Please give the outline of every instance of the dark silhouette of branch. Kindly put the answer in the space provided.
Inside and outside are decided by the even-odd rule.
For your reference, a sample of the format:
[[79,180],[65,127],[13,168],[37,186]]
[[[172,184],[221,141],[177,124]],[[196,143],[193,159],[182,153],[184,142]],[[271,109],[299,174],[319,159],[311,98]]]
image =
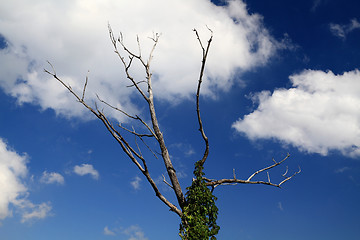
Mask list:
[[202,50],[202,61],[200,73],[198,83],[196,97],[196,109],[198,122],[199,126],[199,130],[205,143],[205,150],[202,158],[200,162],[201,167],[205,162],[208,156],[209,152],[209,142],[204,130],[202,121],[200,113],[200,108],[199,103],[201,84],[202,84],[205,67],[206,62],[213,36],[213,32],[209,29],[210,33],[211,31],[211,36],[208,41],[206,49],[203,46],[202,42],[196,29],[193,29],[196,35]]

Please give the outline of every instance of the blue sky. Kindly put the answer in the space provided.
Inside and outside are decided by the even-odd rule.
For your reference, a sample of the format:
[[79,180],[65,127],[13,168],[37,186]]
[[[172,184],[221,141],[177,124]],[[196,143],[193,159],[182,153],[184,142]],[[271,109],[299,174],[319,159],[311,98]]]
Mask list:
[[[220,232],[217,239],[292,240],[303,239],[354,240],[360,237],[360,71],[360,21],[358,1],[320,0],[288,1],[241,0],[225,1],[192,0],[48,1],[1,0],[0,8],[0,238],[10,240],[31,239],[157,240],[177,238],[179,219],[156,197],[146,180],[126,156],[101,123],[88,114],[62,86],[43,71],[49,61],[55,66],[58,76],[80,93],[87,74],[89,81],[86,98],[89,104],[96,100],[95,92],[109,102],[131,113],[146,115],[141,100],[128,85],[107,33],[108,21],[115,32],[122,32],[129,47],[135,49],[138,34],[144,57],[150,50],[153,32],[162,33],[153,61],[154,85],[158,118],[183,189],[191,184],[193,162],[202,157],[203,143],[197,127],[194,98],[201,59],[201,50],[192,29],[196,28],[205,42],[209,35],[206,25],[215,32],[208,60],[201,104],[204,126],[210,142],[210,155],[205,167],[206,176],[213,179],[232,178],[234,168],[237,177],[245,179],[255,171],[272,163],[272,158],[280,160],[290,152],[291,156],[284,165],[269,173],[273,182],[281,181],[281,175],[288,165],[290,173],[302,169],[301,173],[283,185],[282,189],[258,185],[219,186],[213,192],[218,198]],[[149,159],[152,175],[164,195],[174,203],[176,198],[162,180],[165,170],[160,160],[151,158],[151,153],[143,151]],[[114,111],[104,108],[109,117],[128,126],[137,125]],[[140,80],[143,76],[143,71],[136,65],[132,73]],[[265,173],[257,180],[268,180]]]

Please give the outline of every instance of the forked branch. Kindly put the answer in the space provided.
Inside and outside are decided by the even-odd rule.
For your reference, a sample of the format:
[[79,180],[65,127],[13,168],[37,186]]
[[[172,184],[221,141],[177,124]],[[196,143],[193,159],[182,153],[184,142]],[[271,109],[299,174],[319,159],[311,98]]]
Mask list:
[[211,36],[208,40],[206,48],[205,49],[200,38],[197,29],[192,29],[195,33],[201,47],[202,51],[202,62],[200,72],[197,89],[196,98],[196,109],[198,122],[199,126],[199,130],[204,141],[205,145],[205,150],[202,158],[200,161],[201,166],[203,166],[208,156],[209,152],[209,143],[208,138],[205,133],[200,113],[200,92],[201,86],[203,79],[206,61],[212,40],[213,36],[213,33],[210,28],[209,31],[211,32]]
[[[52,72],[46,69],[43,70],[50,75],[62,84],[77,100],[79,102],[99,119],[102,121],[108,131],[120,145],[123,151],[129,158],[138,168],[143,174],[152,187],[157,197],[168,206],[170,210],[174,212],[181,217],[183,212],[173,204],[162,195],[157,186],[155,182],[150,175],[146,162],[146,160],[143,156],[138,145],[136,144],[137,150],[131,147],[129,143],[122,135],[113,125],[103,112],[98,109],[97,106],[94,108],[89,105],[84,101],[84,97],[87,85],[88,77],[86,79],[82,93],[81,97],[75,92],[73,90],[70,85],[66,84],[62,79],[57,76],[55,69],[52,64],[48,62],[52,69]],[[119,109],[115,108],[116,109],[131,118],[137,119],[147,126],[150,131],[151,128],[138,117],[134,117]],[[113,108],[112,106],[99,98],[101,102]],[[133,133],[136,133],[135,136],[137,135],[142,140],[141,136],[139,135],[133,129]],[[156,136],[154,132],[151,129],[151,135]],[[140,165],[139,159],[142,163]]]
[[[158,43],[161,34],[156,34],[151,38],[150,38],[153,42],[153,46],[148,57],[147,61],[143,60],[141,53],[140,42],[137,36],[137,41],[140,53],[136,54],[126,47],[124,43],[122,33],[119,38],[115,38],[112,30],[109,24],[109,33],[111,41],[114,47],[114,50],[120,59],[123,65],[126,76],[131,82],[131,86],[134,86],[147,103],[151,121],[152,125],[151,127],[152,131],[151,132],[155,137],[158,143],[159,147],[161,151],[161,155],[172,186],[178,202],[182,209],[185,204],[185,198],[183,193],[174,168],[170,158],[170,155],[166,146],[164,137],[160,129],[155,110],[154,99],[152,85],[152,73],[150,69],[150,65],[153,58],[153,53]],[[139,81],[134,79],[134,78],[130,73],[130,69],[135,58],[141,63],[145,70],[146,80],[142,80]],[[147,85],[147,94],[140,88],[139,84],[144,82],[146,81]],[[128,55],[129,61],[126,61],[122,53],[126,54]],[[118,47],[119,43],[123,51],[121,53]]]
[[[178,202],[181,208],[184,206],[185,200],[177,175],[170,158],[170,155],[166,146],[164,137],[160,129],[155,110],[154,99],[152,87],[152,73],[150,69],[150,65],[153,58],[153,54],[156,47],[160,38],[160,34],[156,34],[150,39],[154,42],[147,61],[143,60],[141,53],[140,42],[137,36],[137,41],[140,53],[136,54],[126,47],[123,41],[123,37],[121,33],[119,38],[115,38],[110,25],[109,26],[109,33],[111,41],[114,47],[115,52],[119,57],[124,67],[124,70],[127,77],[131,82],[131,86],[134,86],[147,103],[150,117],[151,121],[151,128],[148,128],[155,137],[161,151],[161,155],[172,186]],[[134,78],[130,73],[130,69],[132,65],[134,59],[136,59],[141,63],[144,68],[146,76],[146,80],[141,80],[139,81],[134,79]],[[140,88],[139,84],[144,82],[146,81],[147,85],[147,94]],[[121,53],[127,54],[129,58],[129,62],[125,61],[125,57]],[[118,50],[117,43],[122,47],[122,53]]]
[[252,180],[256,175],[262,172],[269,170],[278,166],[281,164],[290,157],[289,153],[284,159],[279,162],[276,162],[273,158],[274,164],[259,170],[250,175],[246,180],[236,178],[235,171],[233,174],[233,178],[229,179],[211,180],[213,179],[203,178],[207,181],[206,185],[214,188],[220,185],[232,185],[240,183],[245,184],[261,184],[274,186],[280,188],[282,184],[283,184],[288,181],[296,175],[300,173],[301,171],[300,166],[298,171],[294,172],[291,176],[287,176],[288,170],[288,166],[286,172],[281,175],[285,178],[284,179],[278,183],[271,182],[269,172],[267,172],[267,181],[256,181]]
[[[144,175],[150,184],[158,198],[168,206],[171,210],[181,217],[183,216],[182,211],[186,205],[185,198],[180,185],[177,175],[170,158],[170,155],[166,146],[164,137],[160,129],[155,109],[154,98],[152,86],[152,73],[150,69],[150,65],[153,58],[153,53],[159,41],[160,34],[155,34],[151,39],[153,43],[148,59],[144,60],[142,56],[139,37],[136,38],[139,53],[135,53],[125,46],[122,34],[116,39],[109,24],[109,33],[114,49],[122,64],[127,78],[130,82],[129,87],[134,87],[143,99],[148,108],[149,117],[152,123],[146,123],[143,119],[136,115],[134,116],[121,109],[110,104],[97,96],[99,102],[121,113],[129,118],[140,122],[150,132],[146,133],[141,133],[133,128],[131,129],[126,128],[120,124],[112,124],[108,117],[100,110],[99,110],[95,102],[95,107],[90,106],[84,99],[88,82],[88,74],[80,96],[70,86],[57,76],[55,69],[52,64],[48,62],[53,71],[43,70],[62,84],[79,102],[99,119],[100,119],[108,131],[119,144],[122,150]],[[139,138],[157,159],[156,155],[144,141],[145,136],[156,141],[161,151],[161,156],[163,160],[170,182],[167,182],[164,175],[164,183],[171,187],[177,199],[179,208],[169,201],[162,195],[150,174],[146,160],[137,141]],[[280,188],[282,184],[288,181],[301,172],[300,166],[298,171],[287,177],[288,167],[283,175],[284,179],[278,183],[271,182],[269,171],[267,174],[267,181],[257,181],[252,179],[261,173],[272,169],[282,164],[291,155],[287,155],[284,159],[279,162],[274,161],[274,164],[259,170],[250,175],[246,180],[236,178],[235,169],[233,172],[233,178],[216,180],[204,178],[207,186],[214,188],[220,185],[234,185],[239,183],[248,184],[261,184],[274,186]],[[202,42],[196,29],[193,30],[196,36],[202,50],[202,60],[198,82],[196,96],[196,106],[197,118],[200,133],[205,144],[204,156],[198,161],[202,167],[209,156],[209,140],[205,133],[200,111],[200,92],[205,70],[205,66],[213,36],[213,32],[208,28],[211,33],[206,46]],[[130,70],[136,61],[140,62],[145,72],[145,79],[136,79],[131,75]],[[124,131],[134,136],[135,140],[135,147],[132,147],[128,141],[123,136]],[[139,86],[144,83],[147,85],[147,92]]]

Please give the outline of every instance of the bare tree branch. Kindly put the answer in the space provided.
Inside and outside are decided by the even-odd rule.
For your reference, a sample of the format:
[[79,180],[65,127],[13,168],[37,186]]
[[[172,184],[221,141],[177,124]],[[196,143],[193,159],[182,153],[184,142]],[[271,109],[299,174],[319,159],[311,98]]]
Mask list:
[[[123,37],[121,33],[117,40],[114,36],[111,28],[109,24],[109,31],[110,39],[114,47],[114,50],[122,62],[126,76],[144,99],[146,101],[149,108],[150,117],[152,125],[151,127],[147,124],[138,116],[134,117],[104,101],[98,97],[99,101],[112,108],[124,114],[130,118],[138,120],[148,129],[155,138],[159,145],[164,163],[179,204],[181,208],[184,207],[185,199],[174,168],[171,161],[162,132],[160,130],[159,125],[155,111],[154,101],[151,78],[152,74],[150,70],[150,64],[153,58],[153,53],[159,40],[160,35],[156,33],[152,39],[154,43],[146,63],[142,58],[139,38],[137,38],[139,53],[138,55],[128,49],[123,42]],[[56,79],[75,96],[80,103],[81,103],[101,120],[107,129],[119,144],[125,153],[146,177],[148,181],[152,186],[157,196],[176,213],[181,216],[182,212],[174,205],[167,200],[160,192],[151,177],[147,169],[146,162],[138,147],[137,142],[135,143],[138,150],[136,151],[113,126],[105,115],[98,108],[94,109],[90,106],[72,90],[70,86],[66,85],[62,80],[58,78],[52,65],[49,63],[52,67],[54,74],[46,70],[44,71],[50,74]],[[143,81],[136,81],[129,72],[134,59],[138,59],[145,69],[148,93],[147,96],[137,84]],[[125,57],[121,54],[117,46],[118,42],[129,57],[129,61],[125,62]],[[143,167],[137,160],[137,159],[141,160],[143,164]],[[141,137],[140,135],[135,137]]]
[[202,120],[200,114],[200,108],[199,103],[201,84],[202,84],[205,67],[206,62],[213,36],[213,32],[209,29],[210,33],[211,31],[211,36],[208,41],[206,49],[203,46],[202,42],[196,29],[193,29],[196,35],[202,50],[202,62],[198,84],[196,96],[196,109],[199,127],[199,130],[205,143],[205,150],[202,158],[200,162],[202,166],[205,162],[208,156],[209,152],[209,142],[204,130]]
[[118,124],[118,128],[119,127],[132,134],[140,138],[145,137],[154,137],[154,135],[150,134],[140,134],[135,131],[133,127],[133,130],[129,130],[128,128],[124,127],[120,124]]
[[101,99],[98,95],[97,93],[96,95],[97,99],[102,103],[115,110],[120,112],[126,116],[132,119],[136,119],[137,118],[120,109],[116,107]]
[[279,183],[279,187],[281,185],[292,178],[293,177],[301,172],[301,170],[300,166],[298,166],[299,170],[297,172],[293,173],[294,174],[288,177],[285,176],[287,175],[284,175],[282,176],[286,178],[281,182]]
[[88,78],[89,70],[87,76],[86,74],[86,79],[83,89],[82,97],[81,100],[84,100],[85,94],[86,89],[88,81]]
[[[155,182],[151,177],[149,172],[147,168],[146,162],[142,155],[135,151],[130,145],[123,137],[113,126],[104,114],[98,109],[95,103],[96,109],[93,108],[86,103],[82,97],[81,98],[72,90],[71,86],[65,84],[63,80],[59,78],[56,74],[55,68],[53,66],[50,62],[48,62],[52,69],[52,73],[46,69],[44,69],[45,72],[52,76],[64,86],[80,103],[94,114],[98,118],[102,121],[106,128],[111,134],[114,138],[119,144],[123,151],[138,168],[143,174],[152,187],[157,197],[168,206],[170,210],[174,212],[181,217],[183,212],[173,204],[162,195],[157,186]],[[136,157],[140,159],[144,166],[141,165],[136,158]]]
[[[150,100],[148,98],[138,85],[136,81],[134,79],[129,72],[129,67],[130,69],[133,59],[135,58],[139,59],[143,65],[145,65],[142,59],[141,60],[141,55],[137,55],[133,53],[124,45],[123,40],[122,33],[120,33],[120,37],[117,39],[115,38],[111,28],[110,23],[108,26],[110,38],[112,43],[114,47],[114,52],[117,54],[121,61],[124,67],[125,72],[127,77],[132,83],[136,88],[138,92],[142,95],[142,96],[146,101]],[[117,46],[117,42],[119,42],[123,49],[123,50],[129,54],[130,62],[127,64],[124,58],[120,53]]]
[[[150,121],[147,123],[137,115],[134,116],[119,108],[114,106],[103,100],[96,94],[98,101],[108,107],[119,112],[129,118],[142,124],[149,132],[145,133],[141,133],[132,126],[132,130],[125,127],[120,124],[114,125],[101,109],[100,111],[96,101],[94,108],[87,104],[85,100],[85,95],[88,82],[88,76],[87,74],[82,92],[81,97],[67,84],[57,76],[54,66],[48,61],[52,71],[44,70],[63,85],[80,103],[102,121],[107,130],[119,144],[123,151],[142,173],[150,184],[158,198],[169,207],[171,211],[182,217],[182,211],[186,205],[185,198],[167,148],[163,134],[160,129],[155,109],[153,89],[152,88],[152,74],[150,66],[153,59],[153,54],[159,41],[160,35],[156,33],[150,38],[153,42],[149,55],[146,61],[142,58],[141,46],[139,36],[136,37],[138,49],[138,53],[132,52],[124,43],[124,39],[121,31],[118,38],[115,37],[109,23],[108,27],[110,39],[114,47],[114,51],[119,58],[124,69],[126,77],[131,83],[128,87],[134,87],[141,96],[148,108]],[[145,158],[138,143],[138,138],[143,143],[154,156],[156,158],[157,149],[152,150],[149,145],[144,142],[145,137],[155,142],[160,149],[162,159],[171,183],[167,182],[163,174],[163,181],[173,190],[176,197],[179,208],[165,198],[159,190],[155,182],[150,175],[147,163],[148,159]],[[273,159],[274,164],[259,170],[250,175],[246,180],[238,179],[233,168],[233,178],[216,180],[210,179],[204,177],[207,186],[214,188],[220,185],[235,185],[239,183],[246,184],[261,184],[279,187],[301,172],[300,166],[298,171],[287,177],[288,167],[283,175],[284,179],[278,183],[271,182],[269,171],[282,163],[291,156],[289,154],[282,160],[278,163]],[[213,36],[212,30],[208,28],[211,33],[206,46],[204,46],[196,29],[193,29],[202,50],[202,60],[198,82],[196,96],[196,106],[197,118],[200,133],[205,144],[204,154],[199,162],[203,166],[209,155],[209,141],[206,135],[200,113],[200,92],[205,70],[205,66]],[[135,79],[130,72],[133,66],[136,62],[140,63],[144,69],[145,73],[145,79]],[[267,172],[267,181],[257,181],[251,180],[257,175],[265,171]],[[132,134],[134,137],[134,142],[128,142],[124,137],[125,132]],[[147,91],[143,90],[139,85],[145,83],[147,84]]]
[[[135,143],[137,147],[138,151],[140,154],[143,160],[143,155],[139,146],[137,142],[137,137],[135,134],[134,139]],[[146,167],[146,164],[145,159],[143,162]],[[133,127],[133,132],[135,132],[134,128]]]
[[150,63],[153,56],[152,55],[158,41],[160,35],[156,35],[156,38],[148,60],[146,66],[146,71],[148,83],[148,100],[147,100],[153,129],[161,150],[161,153],[165,166],[178,202],[182,209],[185,205],[185,198],[180,185],[176,172],[170,159],[170,155],[166,146],[164,137],[160,129],[155,110],[154,99],[152,87],[152,83],[151,78],[152,74],[150,71]]
[[146,144],[142,137],[139,137],[140,139],[143,143],[153,155],[157,160],[158,158],[156,154],[148,145],[149,144]]
[[[137,84],[142,83],[147,83],[147,81],[143,80],[135,83]],[[125,87],[133,87],[136,85],[134,84],[132,84],[127,86]]]
[[270,169],[275,167],[279,165],[283,162],[290,157],[290,154],[287,154],[287,155],[284,159],[279,162],[276,162],[273,158],[274,164],[264,168],[253,173],[247,180],[248,181],[249,181],[256,175],[262,172]]
[[[141,94],[148,104],[150,116],[152,124],[153,133],[157,140],[161,149],[161,153],[165,166],[173,187],[178,202],[181,208],[185,205],[185,199],[177,176],[169,155],[162,132],[160,130],[155,110],[153,93],[152,86],[152,74],[150,69],[150,65],[153,58],[153,53],[156,47],[160,37],[160,34],[155,34],[152,39],[154,43],[149,55],[147,62],[142,59],[141,54],[137,55],[132,52],[127,48],[123,42],[122,33],[116,41],[111,28],[109,24],[109,30],[110,38],[114,46],[115,52],[119,57],[124,67],[125,72],[127,77],[132,83],[140,94]],[[138,81],[135,81],[133,77],[130,74],[129,70],[131,66],[132,61],[134,58],[138,59],[144,67],[145,69],[146,76],[148,88],[148,95],[145,94],[138,85]],[[119,42],[123,49],[130,57],[130,62],[126,63],[123,57],[118,50],[117,46],[117,42]]]
[[239,179],[236,178],[235,173],[233,175],[235,176],[231,179],[224,179],[216,180],[205,178],[203,178],[207,181],[206,185],[208,186],[212,186],[214,188],[220,185],[232,185],[240,183],[243,184],[261,184],[274,186],[280,188],[282,184],[283,184],[288,181],[296,175],[300,173],[301,171],[300,167],[299,166],[299,170],[292,175],[290,176],[286,176],[286,175],[288,171],[286,170],[285,174],[281,175],[286,178],[277,184],[272,182],[271,183],[269,171],[268,173],[267,171],[267,181],[252,181],[251,179],[256,175],[264,171],[269,170],[281,164],[290,157],[289,153],[284,159],[279,162],[277,162],[273,160],[275,163],[265,168],[259,170],[253,173],[247,180]]
[[[138,115],[133,116],[122,110],[114,106],[113,106],[107,102],[103,100],[97,95],[96,95],[98,99],[101,103],[103,103],[109,107],[124,114],[126,116],[132,119],[138,120],[139,121],[149,130],[151,134],[146,135],[150,137],[152,136],[156,138],[156,136],[153,131],[148,124],[143,121]],[[124,129],[130,131],[128,132],[132,132],[129,130],[124,128]],[[119,127],[123,128],[120,124]],[[142,135],[145,136],[145,134]]]
[[171,188],[173,189],[173,185],[172,187],[171,184],[169,184],[166,180],[165,176],[163,175],[162,174],[163,178],[163,182]]

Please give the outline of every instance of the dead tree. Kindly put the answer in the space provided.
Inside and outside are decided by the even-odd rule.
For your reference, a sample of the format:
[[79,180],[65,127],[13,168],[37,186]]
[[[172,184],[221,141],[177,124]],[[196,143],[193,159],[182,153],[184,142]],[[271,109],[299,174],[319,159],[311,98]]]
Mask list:
[[[51,67],[51,71],[44,69],[44,71],[52,76],[64,86],[76,99],[80,103],[98,118],[104,125],[108,131],[118,143],[123,151],[145,177],[151,186],[157,196],[170,210],[174,212],[180,217],[182,217],[185,204],[185,198],[174,167],[171,160],[164,136],[159,126],[154,99],[152,79],[151,63],[154,51],[159,41],[160,35],[155,33],[151,40],[153,44],[149,55],[146,60],[142,55],[141,51],[139,38],[137,38],[138,49],[138,53],[132,52],[124,43],[122,33],[120,33],[119,37],[115,37],[109,24],[109,36],[115,52],[119,58],[127,78],[130,82],[130,87],[135,88],[138,93],[146,104],[151,124],[146,122],[143,118],[137,115],[132,115],[116,107],[97,96],[98,102],[107,106],[119,112],[128,118],[139,123],[147,132],[141,133],[134,128],[130,129],[120,124],[116,124],[114,120],[107,116],[97,105],[92,106],[84,100],[88,81],[87,76],[81,93],[76,92],[58,76],[53,65],[48,62]],[[138,144],[138,140],[144,144],[152,152],[154,157],[157,157],[154,151],[145,143],[144,138],[152,138],[158,146],[170,183],[167,182],[164,176],[164,182],[171,187],[177,199],[177,203],[170,202],[160,191],[151,174],[147,164],[150,160],[143,155]],[[286,182],[293,178],[296,174],[300,173],[300,169],[291,175],[287,175],[288,171],[286,166],[286,171],[283,175],[284,179],[278,183],[272,182],[268,171],[280,165],[289,158],[289,154],[282,160],[277,162],[273,158],[273,163],[266,167],[255,172],[246,179],[238,179],[234,172],[232,178],[215,180],[203,177],[207,185],[213,189],[218,186],[222,185],[251,184],[259,184],[268,185],[280,188]],[[204,129],[200,113],[200,92],[204,74],[206,61],[213,38],[213,32],[209,29],[211,35],[206,45],[202,42],[196,29],[193,29],[202,51],[202,58],[196,94],[196,109],[199,128],[205,147],[202,159],[199,161],[203,166],[209,155],[209,142]],[[146,78],[143,80],[134,79],[136,78],[129,72],[136,60],[143,66]],[[263,172],[267,172],[267,180],[253,180],[255,176]],[[133,143],[124,137],[125,132],[133,135],[136,139]],[[146,92],[140,85],[145,84]]]

